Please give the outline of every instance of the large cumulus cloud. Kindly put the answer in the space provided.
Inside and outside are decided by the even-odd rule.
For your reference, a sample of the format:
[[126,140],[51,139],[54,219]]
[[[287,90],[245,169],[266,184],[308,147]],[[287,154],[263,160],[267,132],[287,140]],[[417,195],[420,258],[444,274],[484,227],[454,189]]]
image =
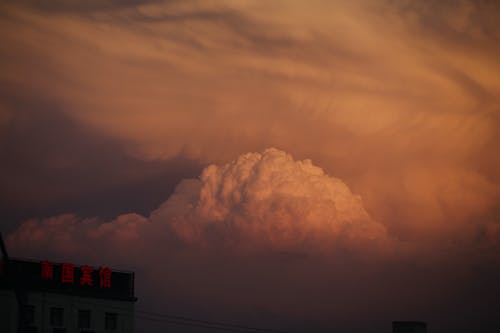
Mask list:
[[[210,165],[202,173],[199,181],[180,185],[174,196],[153,213],[153,220],[170,220],[174,215],[173,227],[180,236],[189,241],[199,242],[209,234],[213,237],[220,237],[220,241],[234,243],[251,240],[252,246],[258,244],[271,244],[275,248],[300,245],[312,247],[326,242],[332,244],[345,241],[349,242],[355,239],[376,239],[384,237],[385,229],[381,224],[372,220],[364,208],[361,198],[351,193],[350,189],[339,179],[326,175],[321,168],[312,165],[310,160],[294,161],[290,155],[275,149],[268,149],[261,153],[249,153],[241,156],[236,160],[223,166]],[[181,216],[174,214],[180,206],[186,209]],[[186,197],[192,199],[183,202]]]
[[43,248],[57,247],[65,252],[87,248],[84,244],[96,242],[119,248],[128,242],[140,242],[153,228],[164,227],[168,237],[174,236],[183,243],[205,246],[228,246],[234,249],[258,249],[262,247],[277,250],[298,250],[308,252],[314,249],[332,249],[336,246],[354,246],[363,241],[380,241],[386,238],[385,227],[371,218],[364,208],[361,197],[354,194],[342,180],[328,175],[309,160],[295,161],[291,155],[271,147],[262,153],[247,153],[232,162],[222,166],[210,165],[204,169],[199,179],[186,179],[179,184],[173,195],[148,217],[135,214],[121,215],[108,223],[96,218],[87,219],[68,214],[42,219],[29,220],[10,236],[10,244],[16,249],[32,249],[43,244]]

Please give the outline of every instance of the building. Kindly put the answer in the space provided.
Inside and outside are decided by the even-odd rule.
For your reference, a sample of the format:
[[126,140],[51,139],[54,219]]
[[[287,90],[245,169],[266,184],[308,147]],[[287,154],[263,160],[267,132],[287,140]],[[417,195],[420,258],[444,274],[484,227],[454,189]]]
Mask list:
[[137,299],[134,294],[134,273],[115,270],[105,267],[93,267],[86,265],[76,265],[72,263],[56,263],[48,261],[34,261],[11,259],[4,262],[0,267],[0,332],[5,333],[16,333],[20,332],[39,333],[134,333],[134,305]]

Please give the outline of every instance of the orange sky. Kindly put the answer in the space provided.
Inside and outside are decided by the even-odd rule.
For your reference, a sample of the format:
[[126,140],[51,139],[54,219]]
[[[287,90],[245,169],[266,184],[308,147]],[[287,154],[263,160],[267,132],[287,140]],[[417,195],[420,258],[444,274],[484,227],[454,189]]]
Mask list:
[[[124,264],[119,255],[128,242],[145,242],[159,228],[189,249],[189,259],[198,263],[197,253],[223,245],[242,256],[269,251],[297,252],[337,261],[339,247],[358,253],[361,258],[384,257],[382,266],[435,256],[427,270],[443,270],[443,276],[453,276],[455,271],[442,263],[465,257],[464,273],[479,265],[488,273],[500,250],[500,135],[500,6],[494,1],[367,1],[126,1],[55,1],[43,4],[37,1],[26,0],[0,4],[0,170],[2,229],[10,234],[10,245],[21,255],[66,253],[80,259],[83,243],[94,242],[99,249],[110,241],[114,248],[107,260]],[[469,296],[469,274],[458,283]],[[144,248],[137,253],[151,255],[154,249]],[[483,278],[490,282],[496,270]],[[302,273],[303,264],[291,269]]]

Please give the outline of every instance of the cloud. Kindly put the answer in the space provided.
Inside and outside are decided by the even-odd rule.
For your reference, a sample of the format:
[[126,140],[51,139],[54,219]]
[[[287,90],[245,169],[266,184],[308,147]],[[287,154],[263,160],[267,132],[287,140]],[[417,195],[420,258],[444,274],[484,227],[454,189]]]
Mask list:
[[67,253],[85,249],[85,243],[99,242],[101,249],[104,245],[119,249],[128,243],[144,240],[155,226],[166,226],[168,232],[184,243],[197,246],[229,247],[234,250],[243,249],[247,251],[264,250],[305,252],[331,250],[338,246],[357,247],[359,242],[381,241],[387,237],[384,226],[371,218],[364,208],[361,197],[354,195],[340,179],[326,175],[322,169],[313,165],[310,160],[295,161],[289,154],[271,147],[262,153],[247,153],[230,163],[222,166],[210,165],[204,169],[199,179],[188,179],[181,182],[170,198],[166,201],[147,218],[136,214],[124,214],[109,222],[96,219],[83,219],[73,215],[61,215],[45,219],[35,219],[25,222],[9,238],[10,245],[17,249],[38,247],[47,249],[54,245],[61,252]]
[[[113,137],[126,141],[129,152],[146,159],[163,159],[181,154],[207,162],[225,162],[244,151],[261,150],[269,146],[279,146],[304,156],[324,157],[325,165],[330,168],[338,162],[346,142],[356,149],[377,149],[387,158],[409,158],[423,149],[431,149],[437,159],[441,153],[459,160],[481,146],[496,132],[490,127],[498,102],[498,66],[495,56],[498,50],[489,31],[495,31],[479,18],[488,15],[488,8],[472,6],[471,21],[482,24],[485,34],[467,39],[464,45],[448,26],[426,25],[429,21],[442,22],[432,9],[438,6],[436,2],[426,6],[406,6],[380,1],[371,5],[364,1],[357,1],[352,4],[313,2],[305,8],[300,3],[290,2],[253,6],[248,3],[218,1],[213,3],[187,2],[132,3],[114,10],[89,14],[76,11],[69,21],[63,12],[42,13],[12,6],[6,7],[6,23],[2,53],[7,65],[2,79],[34,94],[41,94],[57,100],[71,117]],[[457,9],[445,7],[446,17],[461,17],[466,4]],[[11,39],[15,32],[23,39]]]
[[82,216],[98,216],[102,219],[110,219],[125,212],[132,211],[142,214],[148,214],[168,197],[181,179],[195,176],[204,168],[197,162],[180,157],[159,161],[146,161],[136,159],[129,155],[120,142],[75,121],[60,111],[60,106],[50,101],[30,97],[12,96],[8,100],[12,113],[6,120],[7,124],[1,134],[2,144],[0,148],[0,215],[3,231],[8,232],[19,225],[19,222],[32,217],[49,216],[70,212]]
[[[201,165],[226,163],[244,151],[260,151],[270,146],[280,147],[300,158],[313,158],[329,173],[335,173],[357,192],[366,197],[374,191],[387,200],[376,208],[365,202],[369,211],[379,210],[407,194],[409,202],[418,196],[418,188],[392,191],[385,183],[397,184],[417,173],[427,173],[429,183],[440,182],[441,174],[433,174],[434,167],[447,174],[477,174],[473,178],[494,187],[498,185],[500,161],[495,149],[499,141],[498,116],[500,90],[497,33],[498,20],[491,19],[499,8],[492,2],[461,1],[454,5],[437,1],[420,4],[414,1],[355,1],[351,3],[314,1],[305,5],[298,1],[257,4],[250,2],[134,1],[115,7],[113,1],[105,3],[105,9],[86,10],[84,2],[75,1],[59,5],[61,11],[44,11],[28,5],[2,4],[4,11],[0,53],[2,60],[1,82],[6,88],[4,96],[29,96],[32,100],[52,103],[75,123],[92,129],[96,137],[106,137],[116,141],[131,158],[149,162],[180,157],[198,161]],[[15,114],[22,106],[3,97],[0,102]],[[33,163],[43,163],[44,157],[33,152]],[[477,187],[470,182],[459,191],[468,192]],[[499,194],[492,194],[487,200],[495,201]],[[47,111],[35,108],[42,118]],[[365,184],[375,184],[378,189],[368,188]],[[18,132],[14,140],[23,140]]]
[[[253,248],[261,243],[276,248],[300,245],[306,249],[325,242],[334,245],[339,242],[350,242],[357,239],[381,239],[385,237],[385,229],[383,225],[372,220],[364,208],[361,198],[353,194],[347,186],[339,179],[326,175],[322,169],[313,165],[310,160],[294,161],[290,155],[282,151],[271,148],[261,153],[250,153],[242,155],[236,160],[223,166],[209,165],[201,174],[199,183],[190,182],[180,185],[173,196],[152,214],[152,219],[170,221],[174,215],[173,229],[185,240],[196,243],[207,239],[207,234],[229,243],[249,242]],[[180,206],[186,209],[178,215],[171,213],[178,211]],[[178,198],[192,198],[186,202]]]

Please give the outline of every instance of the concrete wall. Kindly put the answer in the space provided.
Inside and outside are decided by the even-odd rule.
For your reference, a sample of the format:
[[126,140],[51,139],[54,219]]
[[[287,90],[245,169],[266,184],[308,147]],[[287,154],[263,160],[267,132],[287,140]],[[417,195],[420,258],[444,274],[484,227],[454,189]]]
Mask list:
[[[90,331],[97,333],[134,333],[134,303],[132,302],[93,298],[59,294],[34,292],[28,294],[28,304],[35,306],[33,326],[37,326],[37,333],[52,333],[54,328],[50,323],[50,312],[51,307],[58,307],[64,309],[63,327],[66,328],[66,333],[75,332],[79,333],[83,330]],[[10,333],[17,333],[17,305],[14,293],[11,291],[0,291],[0,316],[1,332]],[[91,310],[91,326],[87,329],[82,329],[78,328],[78,310]],[[105,312],[117,313],[117,330],[105,330]]]

